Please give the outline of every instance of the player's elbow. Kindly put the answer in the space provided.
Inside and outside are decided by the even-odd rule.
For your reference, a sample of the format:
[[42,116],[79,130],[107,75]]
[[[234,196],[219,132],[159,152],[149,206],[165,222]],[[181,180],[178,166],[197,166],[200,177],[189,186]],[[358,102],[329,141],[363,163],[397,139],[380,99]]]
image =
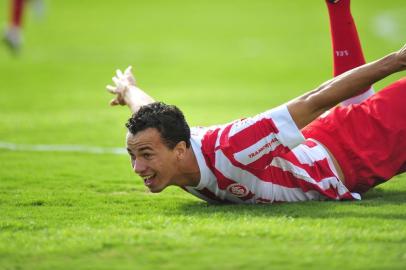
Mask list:
[[329,109],[329,106],[321,102],[316,96],[317,94],[313,95],[310,95],[306,97],[299,98],[289,103],[288,104],[288,109],[294,121],[299,129],[303,128],[327,110]]
[[318,93],[308,97],[306,102],[307,102],[309,109],[309,110],[312,115],[312,117],[316,118],[322,114],[326,111],[330,109],[333,105],[332,103],[326,102],[325,98],[321,95]]

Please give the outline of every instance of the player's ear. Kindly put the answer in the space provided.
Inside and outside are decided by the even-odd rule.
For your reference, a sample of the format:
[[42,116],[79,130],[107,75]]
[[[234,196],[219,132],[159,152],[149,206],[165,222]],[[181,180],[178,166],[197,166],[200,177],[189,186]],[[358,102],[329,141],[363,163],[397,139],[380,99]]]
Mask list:
[[181,141],[179,142],[178,142],[174,149],[176,155],[178,159],[179,160],[185,159],[184,158],[186,154],[187,148],[186,142],[182,141]]

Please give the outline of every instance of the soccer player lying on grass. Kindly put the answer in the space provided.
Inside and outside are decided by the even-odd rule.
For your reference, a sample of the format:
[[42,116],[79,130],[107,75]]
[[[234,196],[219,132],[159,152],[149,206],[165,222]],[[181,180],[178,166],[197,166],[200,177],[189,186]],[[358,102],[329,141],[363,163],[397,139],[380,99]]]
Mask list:
[[[364,61],[356,30],[349,10],[349,0],[343,0],[336,4],[328,3],[333,42],[335,78],[313,90],[285,104],[255,116],[223,125],[203,128],[189,128],[181,111],[176,107],[157,102],[136,86],[130,67],[123,73],[119,70],[113,80],[116,86],[107,86],[108,90],[118,96],[111,101],[112,105],[128,105],[134,114],[128,121],[127,147],[134,171],[143,178],[146,186],[153,192],[159,192],[171,185],[175,185],[210,203],[265,203],[331,199],[336,200],[360,199],[360,194],[406,170],[406,78],[392,84],[364,101],[372,92],[369,86],[393,73],[406,69],[406,45],[400,50],[363,66]],[[355,104],[331,108],[344,101]],[[359,65],[361,65],[340,75],[338,73]]]

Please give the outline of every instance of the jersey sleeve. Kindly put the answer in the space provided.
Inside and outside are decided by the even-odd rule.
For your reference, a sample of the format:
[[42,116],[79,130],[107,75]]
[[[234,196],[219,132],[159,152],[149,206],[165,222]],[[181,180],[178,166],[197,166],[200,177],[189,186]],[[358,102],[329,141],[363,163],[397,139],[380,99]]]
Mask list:
[[270,110],[264,113],[264,117],[268,118],[269,120],[273,122],[276,128],[275,136],[281,144],[291,149],[292,149],[304,141],[305,139],[301,132],[298,128],[290,114],[288,110],[286,105],[283,105],[276,108]]
[[252,117],[236,121],[227,126],[220,137],[220,146],[227,156],[244,165],[248,165],[261,159],[264,163],[269,164],[269,160],[281,151],[285,151],[286,148],[292,149],[296,146],[304,141],[304,137],[293,120],[286,106],[282,105]]

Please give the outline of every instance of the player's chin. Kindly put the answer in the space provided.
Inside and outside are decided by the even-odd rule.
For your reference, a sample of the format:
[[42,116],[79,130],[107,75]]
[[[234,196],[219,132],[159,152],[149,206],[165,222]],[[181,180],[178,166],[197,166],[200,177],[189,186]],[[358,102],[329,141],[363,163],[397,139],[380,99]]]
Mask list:
[[148,187],[150,192],[153,193],[159,193],[164,190],[167,186],[165,185],[159,185],[157,186],[152,186]]
[[157,189],[149,188],[149,191],[152,193],[159,193],[164,189]]

